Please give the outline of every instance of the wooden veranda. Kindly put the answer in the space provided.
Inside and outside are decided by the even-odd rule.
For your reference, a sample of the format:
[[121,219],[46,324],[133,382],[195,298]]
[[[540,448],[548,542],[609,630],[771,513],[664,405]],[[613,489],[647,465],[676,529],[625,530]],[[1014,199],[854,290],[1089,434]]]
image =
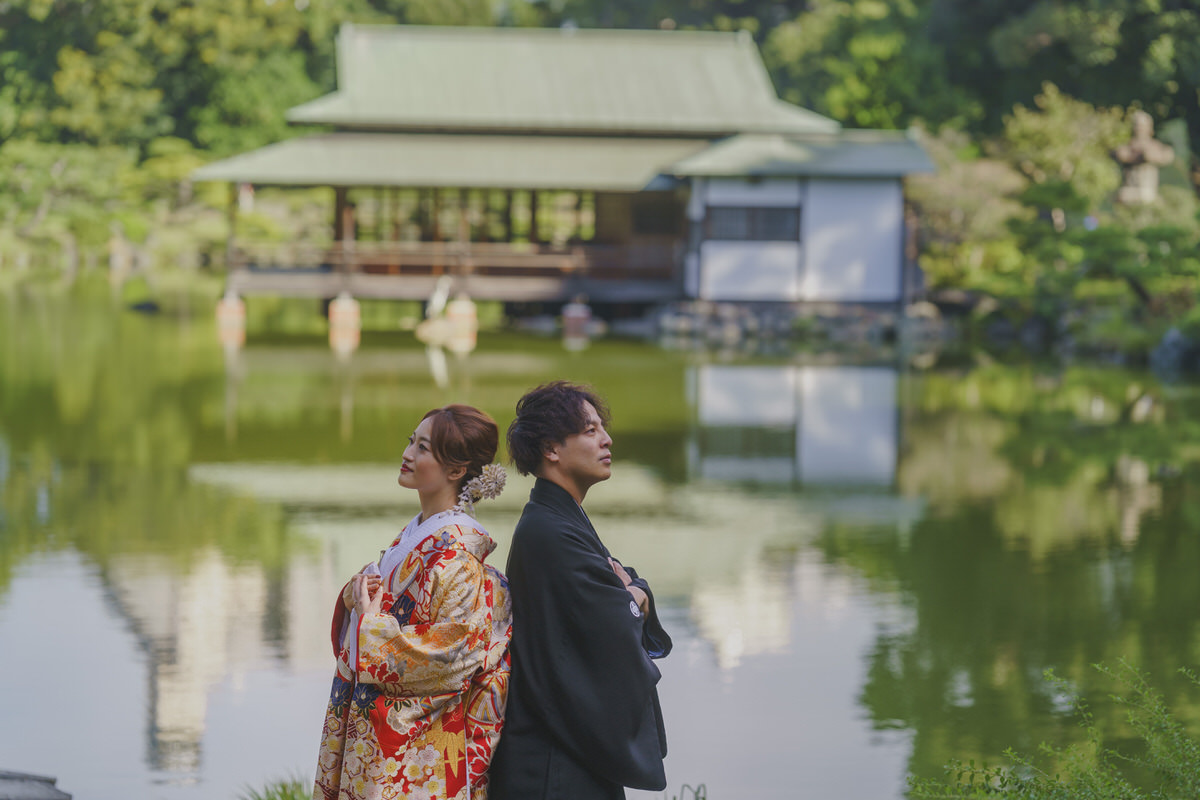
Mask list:
[[451,242],[362,242],[346,240],[325,246],[235,244],[229,254],[228,288],[241,295],[261,294],[330,298],[343,291],[360,298],[428,300],[441,277],[448,276],[454,280],[453,293],[463,292],[475,299],[515,302],[564,301],[583,295],[594,302],[662,302],[679,296],[676,243],[644,243],[631,245]]

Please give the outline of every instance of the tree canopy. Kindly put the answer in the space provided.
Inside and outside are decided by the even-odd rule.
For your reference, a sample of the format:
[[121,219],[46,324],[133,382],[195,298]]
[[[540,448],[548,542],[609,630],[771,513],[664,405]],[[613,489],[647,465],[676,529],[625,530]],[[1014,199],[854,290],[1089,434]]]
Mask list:
[[1200,7],[1185,0],[814,0],[801,3],[769,0],[274,0],[12,0],[0,5],[0,140],[25,137],[47,142],[144,147],[157,136],[175,136],[222,155],[286,136],[281,114],[288,107],[333,89],[333,33],[344,22],[462,25],[506,25],[749,30],[760,43],[781,96],[834,117],[852,127],[906,127],[919,120],[935,128],[948,124],[971,133],[997,135],[1016,104],[1031,106],[1047,81],[1081,102],[1103,106],[1141,106],[1159,119],[1184,118],[1196,147],[1200,139]]

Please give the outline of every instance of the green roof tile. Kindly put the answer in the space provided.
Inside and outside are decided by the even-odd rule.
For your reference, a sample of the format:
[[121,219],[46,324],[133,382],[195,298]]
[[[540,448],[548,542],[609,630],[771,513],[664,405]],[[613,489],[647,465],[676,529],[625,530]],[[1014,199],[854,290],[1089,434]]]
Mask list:
[[867,130],[844,130],[834,134],[795,136],[744,134],[725,139],[662,169],[665,173],[678,176],[737,177],[895,177],[915,173],[934,171],[934,166],[919,143],[903,132]]
[[465,131],[554,132],[712,137],[742,132],[830,133],[839,127],[835,121],[779,100],[751,37],[744,33],[343,25],[337,38],[339,91],[290,110],[289,122],[412,131]]
[[638,191],[663,185],[662,169],[708,146],[704,140],[624,137],[469,135],[338,132],[289,140],[204,166],[192,174],[193,180],[246,182],[266,185],[454,187]]

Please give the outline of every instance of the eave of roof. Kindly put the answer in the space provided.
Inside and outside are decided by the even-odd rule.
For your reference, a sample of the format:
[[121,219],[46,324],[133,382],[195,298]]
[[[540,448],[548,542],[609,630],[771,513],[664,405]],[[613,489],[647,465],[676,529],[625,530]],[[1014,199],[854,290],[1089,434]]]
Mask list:
[[898,177],[910,174],[934,171],[935,167],[919,143],[904,132],[866,130],[845,130],[832,135],[793,136],[744,134],[724,139],[663,169],[664,173],[684,177],[837,177],[841,178]]
[[664,187],[663,169],[706,147],[708,142],[695,139],[445,135],[334,132],[289,140],[204,166],[192,174],[192,180],[243,182],[262,185],[325,186],[433,187],[616,191],[636,191]]

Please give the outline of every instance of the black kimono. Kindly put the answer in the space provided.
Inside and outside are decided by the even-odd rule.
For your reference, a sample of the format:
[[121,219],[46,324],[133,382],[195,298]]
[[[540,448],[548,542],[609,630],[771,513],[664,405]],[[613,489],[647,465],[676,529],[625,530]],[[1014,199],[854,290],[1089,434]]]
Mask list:
[[512,667],[505,720],[496,754],[489,771],[489,800],[607,800],[624,797],[623,786],[661,791],[667,785],[662,760],[666,752],[665,732],[656,687],[660,672],[650,659],[666,656],[672,643],[658,621],[649,588],[633,569],[625,567],[634,583],[650,597],[648,614],[643,614],[608,563],[609,553],[581,508],[564,488],[539,478],[516,528],[506,568],[513,608]]

